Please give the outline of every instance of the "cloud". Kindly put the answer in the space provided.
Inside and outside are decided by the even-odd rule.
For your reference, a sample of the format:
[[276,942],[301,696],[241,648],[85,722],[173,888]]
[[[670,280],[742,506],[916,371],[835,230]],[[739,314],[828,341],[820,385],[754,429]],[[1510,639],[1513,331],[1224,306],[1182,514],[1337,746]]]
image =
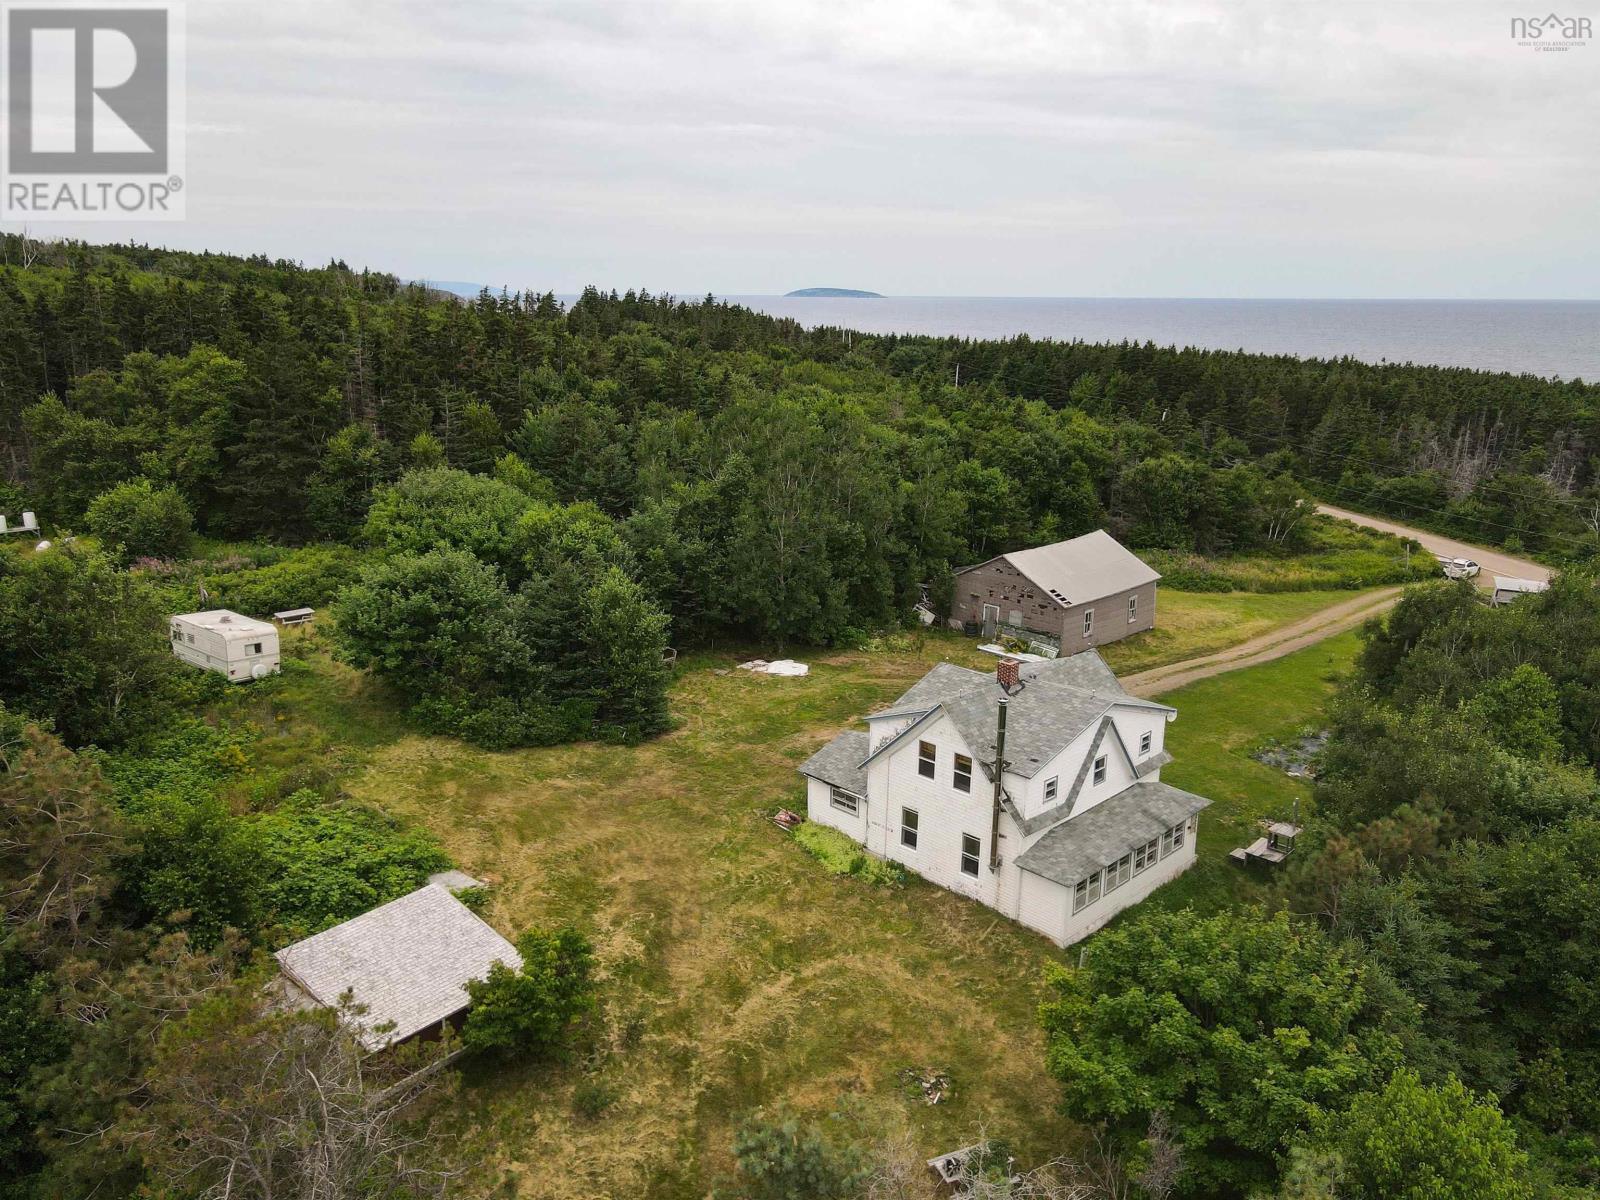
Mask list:
[[73,231],[323,260],[331,255],[409,274],[575,289],[586,282],[684,291],[769,292],[825,280],[902,293],[1194,295],[1592,295],[1597,252],[1590,197],[1600,158],[1594,133],[1600,42],[1560,56],[1516,47],[1500,4],[1153,0],[871,0],[750,3],[746,0],[385,2],[211,0],[189,6],[190,221],[184,227],[93,227]]

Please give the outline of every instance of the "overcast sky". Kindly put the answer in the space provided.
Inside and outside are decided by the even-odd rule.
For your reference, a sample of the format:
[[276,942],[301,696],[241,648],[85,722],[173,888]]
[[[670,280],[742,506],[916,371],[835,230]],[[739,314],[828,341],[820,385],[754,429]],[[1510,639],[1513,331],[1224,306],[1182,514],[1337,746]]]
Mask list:
[[[189,0],[187,223],[36,227],[36,231],[368,265],[418,277],[574,291],[586,283],[692,293],[773,293],[810,285],[854,286],[902,295],[1600,297],[1600,40],[1566,53],[1536,53],[1512,40],[1509,18],[1524,6],[1462,2],[1034,0],[652,0],[537,2],[406,0]],[[1599,0],[1578,11],[1600,24]]]

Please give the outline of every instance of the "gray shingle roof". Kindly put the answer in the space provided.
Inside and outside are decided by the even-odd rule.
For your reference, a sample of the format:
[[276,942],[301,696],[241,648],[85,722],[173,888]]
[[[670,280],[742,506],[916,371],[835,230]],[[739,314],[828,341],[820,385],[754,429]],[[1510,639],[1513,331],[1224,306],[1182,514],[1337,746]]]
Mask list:
[[1087,810],[1057,825],[1017,858],[1018,867],[1067,886],[1120,857],[1211,804],[1209,800],[1156,781],[1141,781]]
[[[1097,652],[1087,651],[1067,658],[1021,665],[1020,674],[1023,686],[1009,696],[1006,757],[1011,773],[1030,778],[1114,705],[1127,705],[1171,712],[1166,706],[1128,696]],[[950,717],[975,755],[993,759],[998,699],[1005,694],[994,675],[941,662],[878,716],[927,711],[937,705]]]
[[[367,1011],[352,1018],[363,1043],[373,1052],[412,1035],[467,1008],[466,982],[485,977],[495,960],[517,969],[522,963],[516,948],[441,886],[432,884],[276,952],[275,957],[289,980],[320,1004],[335,1008],[346,991]],[[394,1028],[378,1032],[377,1027],[392,1023]]]
[[1001,556],[1059,604],[1072,605],[1116,594],[1158,580],[1161,576],[1102,529],[1082,536],[1046,546],[1010,552]]
[[863,762],[868,754],[868,734],[863,731],[847,731],[840,734],[805,761],[798,769],[801,773],[842,788],[865,797],[867,785]]

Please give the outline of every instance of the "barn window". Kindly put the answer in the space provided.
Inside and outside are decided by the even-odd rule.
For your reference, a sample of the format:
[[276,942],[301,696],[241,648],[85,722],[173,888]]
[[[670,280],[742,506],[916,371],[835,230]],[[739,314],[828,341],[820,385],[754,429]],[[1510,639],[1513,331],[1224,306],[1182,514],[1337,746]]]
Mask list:
[[979,859],[981,851],[981,843],[979,837],[963,834],[962,839],[960,869],[963,874],[974,877],[979,876]]
[[1107,758],[1104,754],[1094,759],[1093,776],[1093,784],[1098,785],[1102,784],[1106,781],[1107,775]]
[[1093,618],[1094,614],[1093,609],[1085,609],[1083,619],[1083,633],[1085,637],[1092,636],[1093,630]]
[[1129,596],[1128,607],[1128,619],[1131,624],[1137,620],[1137,604],[1138,600],[1137,595]]
[[831,788],[830,799],[832,807],[852,815],[857,815],[859,808],[859,800],[855,795],[841,788],[835,786]]
[[929,778],[936,778],[936,748],[934,744],[922,740],[919,744],[919,773],[923,776]]
[[969,756],[956,754],[954,758],[954,776],[953,780],[956,791],[971,792],[972,762]]
[[919,816],[917,810],[910,808],[902,808],[901,827],[901,843],[904,847],[915,850],[918,846]]

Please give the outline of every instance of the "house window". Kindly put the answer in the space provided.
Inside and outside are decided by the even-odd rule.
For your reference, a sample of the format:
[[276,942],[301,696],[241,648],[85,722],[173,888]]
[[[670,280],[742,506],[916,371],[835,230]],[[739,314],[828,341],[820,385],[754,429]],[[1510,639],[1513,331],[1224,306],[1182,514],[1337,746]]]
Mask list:
[[958,754],[954,758],[954,773],[953,780],[954,786],[958,791],[971,792],[972,763],[970,757]]
[[1129,596],[1128,607],[1128,617],[1129,623],[1134,623],[1137,619],[1137,595]]
[[1044,789],[1044,803],[1047,805],[1052,803],[1056,800],[1058,793],[1058,785],[1059,781],[1058,777],[1052,777],[1045,782]]
[[1141,735],[1139,746],[1139,751],[1141,755],[1146,755],[1150,753],[1153,743],[1153,734],[1150,732],[1146,732]]
[[1091,904],[1098,900],[1102,893],[1104,871],[1097,871],[1088,877],[1087,903]]
[[1105,868],[1105,891],[1109,892],[1122,885],[1131,878],[1132,870],[1132,854],[1130,853]]
[[1093,619],[1094,613],[1093,609],[1085,609],[1083,617],[1083,634],[1086,638],[1092,636],[1093,632]]
[[1074,890],[1074,903],[1073,910],[1075,914],[1082,911],[1087,905],[1087,880],[1078,880]]
[[1102,784],[1106,781],[1107,773],[1107,758],[1104,754],[1094,759],[1093,776],[1093,781],[1096,786]]
[[936,747],[931,743],[922,740],[919,744],[919,773],[923,776],[931,779],[936,777]]
[[1158,842],[1153,839],[1135,850],[1134,855],[1133,873],[1136,875],[1142,872],[1157,861],[1158,853]]
[[1172,847],[1174,850],[1181,849],[1184,844],[1186,831],[1186,823],[1181,823],[1172,829]]
[[915,850],[918,844],[919,816],[917,810],[909,808],[902,808],[901,825],[901,834],[900,838],[902,846]]
[[1171,853],[1174,848],[1173,841],[1173,831],[1170,829],[1163,833],[1161,840],[1160,854],[1163,859]]
[[855,816],[859,809],[858,797],[841,788],[833,786],[830,793],[831,807]]
[[977,836],[963,834],[962,839],[960,867],[961,873],[974,877],[979,876],[979,860],[981,849],[981,843]]

